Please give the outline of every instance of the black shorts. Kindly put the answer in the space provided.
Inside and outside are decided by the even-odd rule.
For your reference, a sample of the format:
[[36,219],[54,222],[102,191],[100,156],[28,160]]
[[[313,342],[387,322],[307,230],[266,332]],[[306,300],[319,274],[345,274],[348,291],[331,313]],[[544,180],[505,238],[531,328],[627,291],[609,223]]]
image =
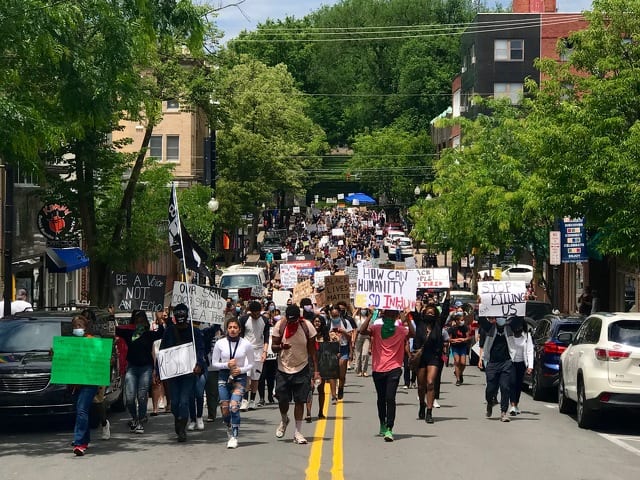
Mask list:
[[442,358],[440,354],[423,354],[420,360],[419,364],[419,368],[424,368],[428,366],[434,366],[441,367],[443,363]]
[[311,387],[311,376],[308,364],[304,369],[299,372],[292,374],[287,374],[277,369],[276,376],[276,385],[275,390],[279,401],[281,402],[285,400],[291,401],[292,399],[294,403],[304,403],[307,401]]

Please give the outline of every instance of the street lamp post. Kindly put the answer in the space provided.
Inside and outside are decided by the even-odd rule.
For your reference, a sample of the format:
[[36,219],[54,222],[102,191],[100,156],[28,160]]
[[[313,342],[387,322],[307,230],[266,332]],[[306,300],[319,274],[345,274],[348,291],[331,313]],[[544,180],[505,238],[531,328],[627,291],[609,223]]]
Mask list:
[[[212,282],[215,287],[216,281],[216,275],[215,252],[215,224],[213,224],[211,236],[211,250],[213,259],[212,274]],[[219,203],[216,198],[212,196],[207,205],[208,209],[213,213],[217,211],[219,207]]]

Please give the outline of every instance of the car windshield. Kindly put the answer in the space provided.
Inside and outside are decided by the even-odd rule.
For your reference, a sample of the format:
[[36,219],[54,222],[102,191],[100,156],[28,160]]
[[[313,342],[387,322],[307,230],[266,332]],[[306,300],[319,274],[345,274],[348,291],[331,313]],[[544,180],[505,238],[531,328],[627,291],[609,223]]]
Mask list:
[[640,320],[625,320],[621,321],[615,322],[609,326],[609,340],[618,343],[635,347],[640,347]]
[[0,323],[0,353],[9,353],[35,351],[48,351],[52,348],[53,337],[61,335],[61,328],[60,323],[56,322],[16,321],[4,321]]
[[573,333],[577,331],[581,325],[581,323],[563,323],[559,325],[558,330],[556,334],[556,337],[565,332]]
[[453,296],[452,295],[451,304],[452,305],[458,300],[462,302],[463,303],[474,303],[478,300],[476,296],[472,294],[466,295],[461,295],[457,294]]
[[221,278],[220,284],[220,288],[240,288],[251,287],[260,285],[259,279],[257,275],[228,275]]

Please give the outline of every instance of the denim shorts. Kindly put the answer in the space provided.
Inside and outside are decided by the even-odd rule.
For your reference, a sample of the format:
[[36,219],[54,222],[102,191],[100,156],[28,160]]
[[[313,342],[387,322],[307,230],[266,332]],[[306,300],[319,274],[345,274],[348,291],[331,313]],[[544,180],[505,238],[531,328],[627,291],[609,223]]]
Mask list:
[[348,344],[346,345],[341,345],[340,348],[340,360],[349,360],[350,352],[350,345]]
[[451,351],[454,355],[465,356],[468,354],[468,345],[466,344],[461,344],[457,345],[451,345],[450,350],[451,348]]

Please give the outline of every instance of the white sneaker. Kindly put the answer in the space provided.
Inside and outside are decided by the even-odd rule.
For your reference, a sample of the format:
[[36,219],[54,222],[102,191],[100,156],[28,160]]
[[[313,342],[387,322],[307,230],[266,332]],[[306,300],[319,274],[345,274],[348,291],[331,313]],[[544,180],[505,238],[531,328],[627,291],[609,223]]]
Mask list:
[[510,416],[516,416],[517,413],[516,412],[517,410],[515,406],[511,406],[508,412]]
[[232,437],[228,440],[227,444],[227,448],[230,449],[234,449],[238,447],[238,441],[236,437]]
[[249,406],[249,403],[247,399],[243,399],[241,403],[240,410],[241,411],[247,411]]
[[204,429],[204,421],[202,417],[198,417],[196,420],[196,429],[199,431],[203,431]]
[[276,431],[275,437],[280,438],[284,437],[286,430],[287,427],[289,423],[289,419],[287,416],[286,421],[287,422],[281,421],[280,423]]
[[190,420],[187,426],[187,430],[190,431],[194,431],[195,427],[196,427],[196,423]]
[[294,434],[293,441],[294,443],[299,444],[306,444],[308,443],[305,437],[299,432],[295,432]]
[[248,410],[256,410],[256,404],[255,400],[250,400],[248,404]]
[[433,406],[435,408],[440,408],[440,405],[437,400],[434,399]]
[[106,424],[103,426],[102,427],[102,431],[101,436],[102,440],[109,440],[110,438],[110,424],[109,420],[106,420]]

